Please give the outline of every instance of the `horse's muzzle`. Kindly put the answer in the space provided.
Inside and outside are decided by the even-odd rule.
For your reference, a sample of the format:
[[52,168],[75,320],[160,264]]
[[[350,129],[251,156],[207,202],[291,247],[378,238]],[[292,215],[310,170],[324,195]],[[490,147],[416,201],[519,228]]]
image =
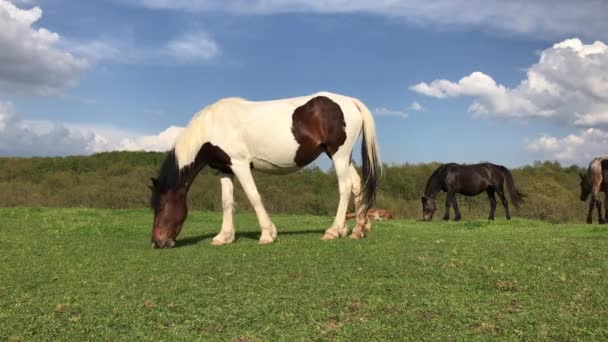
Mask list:
[[161,240],[153,241],[151,246],[156,249],[169,248],[171,248],[175,246],[175,241],[171,239],[167,239],[169,240]]

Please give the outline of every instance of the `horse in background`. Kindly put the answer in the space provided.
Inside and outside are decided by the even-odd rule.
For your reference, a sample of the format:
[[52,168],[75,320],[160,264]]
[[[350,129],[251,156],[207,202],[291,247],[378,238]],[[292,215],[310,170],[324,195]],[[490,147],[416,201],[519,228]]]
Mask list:
[[427,182],[424,195],[421,199],[423,211],[423,218],[426,222],[431,220],[436,209],[436,198],[441,191],[447,192],[443,220],[449,220],[450,206],[454,208],[455,215],[454,220],[459,221],[461,217],[455,195],[457,193],[467,196],[475,196],[485,191],[488,196],[491,208],[488,220],[494,220],[496,204],[495,194],[498,194],[505,209],[506,218],[508,221],[511,217],[504,189],[505,180],[514,206],[518,208],[525,196],[516,189],[512,175],[506,167],[489,163],[485,163],[469,165],[462,165],[454,163],[449,163],[441,166],[435,170]]
[[593,159],[589,164],[587,171],[587,174],[579,174],[580,178],[580,187],[581,189],[580,200],[584,202],[590,196],[589,206],[586,223],[591,224],[592,222],[592,214],[594,206],[597,208],[598,216],[598,223],[602,224],[606,223],[605,217],[602,216],[601,201],[599,198],[599,193],[603,192],[606,194],[604,203],[606,211],[606,215],[608,216],[608,157],[599,157]]
[[[256,213],[261,231],[259,242],[263,244],[271,243],[277,238],[277,230],[265,209],[252,176],[252,169],[267,173],[282,174],[293,172],[311,163],[323,152],[332,159],[337,174],[340,199],[334,222],[325,232],[322,239],[326,241],[347,235],[345,219],[351,191],[355,197],[357,223],[350,238],[363,238],[370,228],[366,213],[374,202],[378,175],[381,170],[374,120],[370,111],[362,102],[354,98],[326,92],[311,95],[271,101],[256,102],[238,98],[222,99],[199,112],[177,138],[174,146],[161,166],[160,175],[152,180],[151,206],[155,210],[151,238],[153,248],[173,247],[187,216],[187,193],[196,176],[204,167],[208,166],[219,171],[222,194],[223,220],[221,230],[212,240],[213,245],[231,244],[235,238],[233,222],[233,181],[236,176]],[[362,165],[363,183],[351,161],[353,146],[362,135]]]
[[[367,214],[367,218],[370,220],[390,220],[394,219],[394,216],[392,212],[385,209],[373,208],[368,210]],[[356,212],[351,212],[346,215],[346,219],[348,220],[352,219],[356,217]]]

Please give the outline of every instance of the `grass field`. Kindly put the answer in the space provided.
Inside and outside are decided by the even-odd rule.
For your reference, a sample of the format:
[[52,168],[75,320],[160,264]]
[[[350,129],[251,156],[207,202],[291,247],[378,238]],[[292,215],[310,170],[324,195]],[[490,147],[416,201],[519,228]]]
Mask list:
[[608,339],[608,226],[556,225],[535,221],[513,220],[422,223],[414,220],[377,223],[369,238],[359,241],[344,240],[320,242],[322,231],[332,222],[330,217],[272,215],[280,233],[278,242],[264,247],[256,243],[259,233],[254,215],[246,213],[236,215],[237,241],[230,246],[212,247],[209,241],[221,225],[220,214],[192,212],[175,249],[151,250],[149,240],[151,214],[149,210],[35,209],[0,209],[0,338],[11,340],[216,340],[239,341],[315,340],[504,339]]

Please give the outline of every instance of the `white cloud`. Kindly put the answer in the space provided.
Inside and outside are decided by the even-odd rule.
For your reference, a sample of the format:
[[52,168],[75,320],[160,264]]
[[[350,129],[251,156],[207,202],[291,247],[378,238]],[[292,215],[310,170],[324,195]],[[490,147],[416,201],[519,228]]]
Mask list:
[[36,28],[32,26],[42,18],[42,11],[38,6],[27,10],[21,9],[6,0],[0,0],[0,92],[19,93],[42,95],[58,93],[64,88],[76,85],[81,74],[90,66],[85,59],[76,57],[70,53],[60,50],[57,46],[60,39],[59,35],[44,28]]
[[550,38],[562,37],[568,35],[608,38],[608,22],[605,18],[606,8],[604,1],[539,0],[519,1],[487,0],[482,2],[463,0],[439,0],[435,1],[415,0],[277,0],[116,0],[127,4],[157,9],[167,9],[197,12],[210,11],[221,11],[240,14],[265,15],[270,14],[302,12],[309,13],[367,13],[402,19],[413,24],[449,27],[466,27],[488,28],[506,32]]
[[79,154],[86,153],[86,147],[92,137],[80,134],[74,134],[64,126],[57,124],[52,125],[45,131],[39,132],[25,124],[20,116],[10,102],[0,102],[0,156],[29,156],[34,155],[41,156],[56,155]]
[[136,151],[165,151],[171,148],[177,136],[184,128],[172,126],[156,135],[147,135],[137,132],[126,131],[102,125],[78,125],[44,121],[25,120],[18,113],[10,102],[0,102],[0,156],[46,156],[85,155],[98,152],[119,150]]
[[528,68],[526,78],[513,88],[509,88],[496,82],[493,78],[479,71],[474,72],[456,82],[445,80],[436,80],[429,83],[424,82],[414,85],[410,89],[421,94],[437,98],[459,97],[463,96],[474,98],[468,110],[478,116],[505,118],[544,118],[572,126],[590,127],[594,126],[608,127],[608,46],[599,41],[585,45],[578,39],[569,39],[556,44],[540,53],[539,62]]
[[115,39],[103,38],[90,40],[80,41],[69,39],[63,39],[61,45],[68,51],[78,56],[83,57],[91,61],[108,61],[126,63],[134,61],[134,48],[131,42],[120,41]]
[[129,151],[166,151],[172,148],[176,138],[183,131],[184,127],[171,126],[156,135],[143,135],[130,132],[122,132],[122,137],[118,138],[118,134],[114,133],[110,130],[104,130],[93,128],[96,132],[96,141],[93,147],[94,152],[108,151],[112,150]]
[[130,33],[123,33],[119,38],[107,36],[100,37],[96,39],[83,41],[67,39],[62,40],[61,46],[75,55],[84,57],[91,61],[100,62],[108,62],[126,64],[135,64],[162,65],[169,64],[173,65],[177,62],[183,64],[194,64],[207,62],[221,55],[221,48],[208,32],[200,31],[183,32],[162,45],[152,46],[142,46],[135,41]]
[[404,119],[408,118],[409,114],[407,112],[400,110],[394,110],[384,107],[380,107],[375,109],[374,109],[373,113],[378,116],[395,116],[400,117]]
[[575,164],[584,165],[591,159],[598,156],[606,155],[606,146],[608,146],[608,131],[593,128],[589,128],[576,134],[570,134],[564,137],[560,138],[548,135],[542,135],[531,141],[527,141],[526,149],[541,159],[557,160],[562,162]]
[[178,60],[185,62],[207,61],[221,54],[220,46],[210,37],[210,35],[204,32],[191,32],[175,38],[167,44],[167,50],[168,54],[174,57]]
[[424,109],[424,107],[419,103],[415,101],[410,105],[410,109],[414,111],[423,111]]

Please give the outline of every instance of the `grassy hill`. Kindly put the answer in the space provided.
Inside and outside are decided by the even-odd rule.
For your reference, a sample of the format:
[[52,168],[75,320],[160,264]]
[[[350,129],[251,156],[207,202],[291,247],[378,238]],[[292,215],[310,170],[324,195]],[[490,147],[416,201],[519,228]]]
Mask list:
[[474,220],[452,223],[403,220],[378,223],[369,238],[358,241],[345,239],[329,242],[319,241],[322,231],[332,223],[332,217],[303,215],[272,215],[280,233],[277,243],[266,246],[258,245],[259,232],[254,215],[245,212],[236,216],[237,241],[230,246],[212,247],[209,241],[222,224],[219,213],[192,212],[175,249],[155,250],[150,248],[151,211],[143,210],[3,208],[0,213],[0,338],[14,341],[55,340],[209,340],[235,341],[328,340],[443,340],[496,339],[607,340],[608,334],[606,319],[608,312],[608,226],[559,224],[520,219],[505,221]]
[[[150,152],[111,152],[89,156],[57,158],[0,158],[0,207],[38,207],[146,208],[149,200],[149,178],[156,175],[165,154]],[[583,222],[586,216],[586,205],[578,199],[579,187],[577,174],[580,170],[576,167],[565,168],[556,163],[539,163],[513,170],[516,185],[529,196],[521,210],[514,212],[515,217],[548,220],[554,222]],[[338,195],[336,176],[332,171],[325,172],[317,168],[308,168],[286,176],[276,176],[257,173],[254,175],[266,206],[270,213],[333,215],[337,207]],[[421,218],[420,199],[429,176],[439,163],[426,164],[386,166],[378,197],[378,206],[390,209],[402,218]],[[205,170],[196,180],[190,192],[189,203],[191,209],[218,211],[221,205],[219,181],[213,171]],[[488,214],[489,204],[485,194],[470,199],[457,196],[465,219],[485,218]],[[236,186],[236,201],[240,211],[247,211],[251,208],[240,187]],[[437,215],[442,215],[444,197],[440,197],[440,211]],[[496,216],[504,215],[500,204]]]

